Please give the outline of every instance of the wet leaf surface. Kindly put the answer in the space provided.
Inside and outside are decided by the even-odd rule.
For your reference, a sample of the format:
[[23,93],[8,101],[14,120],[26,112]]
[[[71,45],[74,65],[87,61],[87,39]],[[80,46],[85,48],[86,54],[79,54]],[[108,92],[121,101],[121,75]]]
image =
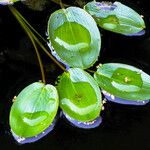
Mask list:
[[88,68],[93,65],[98,58],[100,50],[101,44],[101,40],[99,31],[96,24],[94,20],[87,12],[80,8],[76,7],[70,7],[66,9],[61,9],[55,12],[50,16],[48,24],[48,32],[50,41],[52,46],[60,58],[71,67]]
[[95,18],[96,21],[99,26],[107,30],[109,30],[113,32],[130,35],[131,34],[137,33],[144,29],[145,28],[145,24],[144,21],[140,15],[135,11],[127,6],[123,5],[122,3],[118,2],[117,1],[113,3],[109,2],[105,1],[107,2],[90,2],[84,6],[84,9]]
[[10,125],[11,129],[16,135],[21,137],[24,138],[32,137],[37,135],[45,130],[49,126],[50,126],[56,115],[58,108],[58,95],[56,89],[51,85],[45,85],[41,83],[36,82],[28,86],[24,89],[19,94],[15,99],[10,112]]
[[97,118],[100,114],[101,109],[102,105],[101,94],[97,84],[92,76],[91,76],[87,73],[81,69],[77,68],[71,68],[60,77],[59,82],[57,87],[59,95],[60,101],[60,106],[61,108],[67,115],[76,120],[79,121],[83,122],[92,121]]
[[150,76],[142,71],[142,70],[135,68],[135,67],[123,64],[115,63],[106,63],[108,64],[104,64],[98,68],[97,72],[94,75],[95,78],[101,88],[115,96],[125,99],[130,100],[149,100],[150,98]]

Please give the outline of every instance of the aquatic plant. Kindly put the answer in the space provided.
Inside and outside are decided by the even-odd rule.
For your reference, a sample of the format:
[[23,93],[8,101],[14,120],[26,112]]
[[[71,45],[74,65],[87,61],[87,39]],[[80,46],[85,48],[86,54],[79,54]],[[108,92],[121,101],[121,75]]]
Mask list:
[[100,2],[92,1],[94,2],[90,2],[85,5],[84,8],[89,14],[91,14],[99,26],[107,30],[109,30],[113,32],[129,35],[127,34],[135,34],[142,31],[145,27],[145,24],[143,18],[136,12],[132,9],[126,6],[119,2],[113,2],[115,3],[107,2]]
[[[94,1],[86,4],[83,9],[78,7],[70,7],[64,8],[66,5],[59,1],[62,8],[56,11],[50,15],[47,27],[48,33],[48,37],[50,44],[50,50],[47,50],[40,40],[46,43],[48,41],[44,39],[12,5],[10,5],[18,0],[0,0],[0,4],[7,5],[12,13],[18,21],[30,39],[34,47],[39,63],[41,71],[42,81],[33,83],[22,90],[19,95],[15,97],[14,102],[11,108],[9,121],[12,134],[17,141],[22,144],[26,143],[35,142],[53,130],[59,114],[58,107],[60,106],[62,116],[66,119],[73,125],[79,128],[88,129],[98,127],[102,121],[101,114],[103,107],[102,94],[105,96],[107,100],[122,104],[139,105],[144,105],[148,103],[150,98],[150,76],[137,68],[126,64],[114,63],[100,64],[97,68],[96,72],[89,69],[92,66],[94,66],[95,62],[100,60],[101,39],[100,31],[97,26],[110,31],[121,34],[124,36],[140,36],[144,34],[145,23],[142,17],[132,9],[119,2],[112,3],[110,2],[98,2]],[[63,74],[59,76],[56,85],[51,85],[47,83],[41,58],[37,47],[37,43],[41,48],[64,72]],[[92,75],[94,72],[94,78]]]

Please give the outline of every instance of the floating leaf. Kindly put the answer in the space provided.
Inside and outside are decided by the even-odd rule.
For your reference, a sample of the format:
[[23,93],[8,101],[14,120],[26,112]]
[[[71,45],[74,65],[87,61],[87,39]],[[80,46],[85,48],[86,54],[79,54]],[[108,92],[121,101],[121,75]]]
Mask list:
[[12,133],[13,136],[16,141],[20,144],[32,143],[37,141],[48,134],[49,133],[53,130],[57,121],[58,118],[57,115],[49,127],[47,128],[42,132],[35,136],[26,138],[18,136],[13,132]]
[[58,96],[56,88],[51,85],[48,84],[46,85],[42,83],[37,82],[28,86],[24,89],[21,92],[17,97],[13,105],[12,106],[10,113],[10,126],[13,133],[18,136],[22,138],[29,138],[37,135],[42,132],[51,125],[56,115],[58,107]]
[[53,13],[50,17],[48,23],[48,32],[51,44],[54,49],[60,58],[61,59],[70,66],[72,67],[87,68],[93,65],[97,59],[98,58],[101,44],[100,34],[96,24],[93,18],[85,11],[84,10],[77,7],[70,7],[66,9],[61,9]]
[[141,31],[145,28],[145,24],[144,21],[140,15],[132,9],[124,5],[119,2],[113,2],[115,3],[107,2],[88,2],[84,7],[84,8],[87,12],[93,16],[99,26],[107,30],[113,31],[114,32],[128,35],[137,33]]
[[109,64],[105,64],[99,67],[97,71],[94,75],[95,78],[101,88],[111,94],[120,98],[128,100],[149,100],[150,98],[150,76],[142,71],[142,70],[135,68],[135,67],[123,64],[115,63],[107,63]]
[[77,68],[71,68],[73,69],[69,69],[68,72],[63,73],[63,74],[60,78],[60,80],[57,87],[60,99],[60,106],[66,115],[67,115],[73,119],[84,122],[91,121],[95,119],[99,116],[101,109],[102,104],[101,99],[101,95],[100,90],[96,82],[93,78],[93,77],[81,69]]

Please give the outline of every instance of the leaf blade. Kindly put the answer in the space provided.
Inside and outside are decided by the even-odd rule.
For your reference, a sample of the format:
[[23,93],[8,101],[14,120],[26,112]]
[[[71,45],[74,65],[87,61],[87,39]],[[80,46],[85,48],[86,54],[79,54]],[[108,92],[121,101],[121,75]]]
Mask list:
[[82,70],[78,68],[73,68],[68,70],[68,72],[63,74],[61,77],[57,87],[60,99],[60,106],[64,112],[72,118],[79,121],[89,121],[93,120],[99,116],[101,109],[102,105],[101,94],[97,84],[95,81],[89,74]]
[[140,15],[135,11],[127,6],[124,5],[119,2],[110,3],[108,2],[88,2],[84,7],[84,8],[87,12],[93,16],[99,26],[107,30],[118,33],[123,34],[132,34],[137,33],[141,31],[145,28],[145,24],[144,21]]
[[70,66],[72,67],[87,68],[93,65],[98,58],[100,50],[101,44],[101,40],[99,31],[96,24],[94,20],[87,12],[82,9],[75,7],[70,7],[66,9],[61,9],[53,13],[50,17],[48,23],[48,32],[50,40],[51,43],[58,56],[66,63]]
[[40,133],[46,129],[52,122],[56,115],[58,107],[58,95],[56,89],[51,85],[45,85],[41,83],[36,82],[32,84],[23,89],[19,95],[17,96],[16,100],[12,106],[10,113],[10,119],[9,117],[10,122],[10,126],[13,132],[17,135],[23,137],[31,137],[36,135]]
[[[98,83],[101,88],[117,97],[129,100],[149,100],[150,98],[150,76],[139,69],[135,68],[135,67],[123,64],[115,63],[107,63],[109,64],[104,64],[100,67],[99,67],[97,71],[94,75],[94,77]],[[121,68],[121,69],[125,71],[119,71],[117,70]],[[114,73],[116,77],[114,79]]]

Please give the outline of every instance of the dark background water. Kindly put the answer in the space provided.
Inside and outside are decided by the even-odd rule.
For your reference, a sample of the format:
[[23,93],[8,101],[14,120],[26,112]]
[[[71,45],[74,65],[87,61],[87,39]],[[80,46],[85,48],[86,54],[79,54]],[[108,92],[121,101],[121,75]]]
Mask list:
[[[9,125],[9,113],[12,102],[12,98],[23,88],[30,83],[40,80],[40,71],[34,50],[31,43],[26,35],[7,7],[0,6],[0,149],[10,148],[11,149],[33,149],[39,150],[43,149],[60,150],[92,150],[117,150],[128,149],[137,150],[139,149],[150,150],[150,103],[145,106],[127,106],[116,104],[110,102],[105,105],[105,109],[102,113],[103,121],[99,127],[95,129],[87,131],[74,128],[68,124],[63,119],[59,119],[54,130],[48,135],[37,142],[33,143],[34,144],[19,145],[15,142],[10,132]],[[133,0],[124,0],[123,3],[131,7],[143,15],[147,26],[145,35],[140,37],[129,37],[101,30],[102,38],[102,46],[100,58],[98,63],[111,62],[121,62],[133,65],[138,67],[150,74],[150,13],[149,0],[141,0],[137,1]],[[50,3],[45,10],[40,12],[29,9],[24,5],[17,3],[15,6],[28,21],[45,37],[47,22],[48,18],[51,13],[60,7],[54,3]],[[58,75],[63,72],[40,50],[43,59],[46,72],[47,81],[53,84]],[[70,5],[73,2],[69,1]]]

